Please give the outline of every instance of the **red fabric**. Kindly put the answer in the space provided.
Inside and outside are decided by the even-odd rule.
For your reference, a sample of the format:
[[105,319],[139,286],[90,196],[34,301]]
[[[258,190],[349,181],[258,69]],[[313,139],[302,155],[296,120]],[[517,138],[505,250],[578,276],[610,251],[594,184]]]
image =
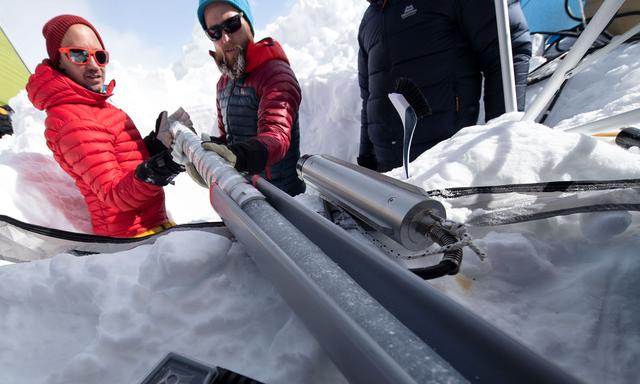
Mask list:
[[110,83],[106,94],[97,93],[84,88],[54,69],[47,60],[38,66],[35,73],[30,78],[26,88],[30,100],[37,109],[46,110],[45,133],[46,142],[58,164],[72,177],[83,196],[89,209],[95,234],[116,237],[130,237],[144,232],[168,221],[165,210],[164,194],[162,187],[149,184],[135,178],[135,168],[150,156],[135,125],[125,113],[107,102],[115,85],[114,81]]
[[[247,63],[245,69],[248,76],[243,85],[254,88],[259,99],[258,116],[257,139],[267,148],[268,154],[267,164],[271,165],[283,159],[289,148],[291,139],[291,130],[301,102],[301,91],[295,75],[290,67],[288,59],[281,45],[270,37],[255,43],[249,43],[246,54]],[[220,137],[224,139],[226,135],[219,100],[217,101],[218,123]],[[228,76],[222,76],[218,82],[217,87],[218,93],[225,88],[229,80]]]
[[100,35],[92,24],[82,17],[73,15],[61,15],[53,18],[44,25],[42,32],[45,38],[47,51],[50,59],[54,66],[58,67],[60,59],[59,49],[64,36],[70,27],[75,24],[82,24],[91,28],[97,37],[104,50],[105,47]]

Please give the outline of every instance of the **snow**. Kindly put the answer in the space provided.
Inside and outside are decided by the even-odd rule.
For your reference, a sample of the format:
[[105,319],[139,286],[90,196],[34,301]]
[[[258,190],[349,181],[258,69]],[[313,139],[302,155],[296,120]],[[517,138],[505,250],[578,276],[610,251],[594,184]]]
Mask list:
[[[288,377],[297,377],[304,383],[307,375],[317,370],[316,380],[335,381],[333,376],[339,375],[274,289],[261,275],[253,262],[243,251],[241,245],[220,236],[198,231],[172,233],[150,245],[142,246],[128,252],[79,258],[66,254],[44,262],[0,267],[0,300],[3,304],[1,335],[12,335],[1,339],[2,382],[15,383],[75,383],[140,382],[169,350],[214,363],[271,382],[288,382]],[[21,357],[21,352],[28,353],[28,358]]]
[[[174,351],[212,365],[220,365],[271,383],[337,383],[345,381],[320,347],[238,243],[203,231],[173,233],[131,251],[77,258],[64,253],[46,261],[0,266],[0,383],[99,383],[140,381],[167,352]],[[467,250],[460,274],[428,283],[588,383],[636,383],[640,356],[640,279],[638,213],[617,212],[576,215],[490,229],[473,229],[472,234],[489,258],[483,263]],[[625,151],[602,139],[551,129],[540,124],[519,122],[517,112],[465,130],[427,152],[411,164],[409,182],[425,189],[543,181],[638,178],[640,150]],[[299,0],[290,13],[256,34],[273,36],[282,42],[304,90],[300,120],[302,153],[327,153],[351,161],[357,156],[360,100],[356,73],[357,29],[366,1]],[[30,223],[81,232],[89,231],[88,213],[73,182],[56,164],[42,138],[44,114],[33,109],[24,93],[10,101],[16,112],[14,136],[0,139],[0,213]],[[129,113],[144,135],[151,130],[158,112],[183,106],[190,112],[199,132],[215,133],[215,85],[219,73],[206,53],[211,44],[194,25],[193,41],[184,47],[183,58],[169,68],[124,68],[115,57],[107,75],[118,80],[114,103]],[[570,80],[546,124],[563,128],[640,107],[638,45],[624,45]],[[178,223],[219,220],[209,205],[208,193],[182,174],[166,189],[169,214]],[[462,221],[474,213],[468,209],[448,209],[449,218]],[[312,192],[299,200],[315,208],[319,204]],[[529,89],[529,103],[541,89],[535,85]],[[401,179],[400,169],[388,174]]]
[[[569,80],[563,91],[563,95],[556,104],[546,122],[548,126],[563,129],[579,125],[613,115],[639,108],[640,102],[638,95],[640,91],[640,62],[636,59],[640,53],[640,45],[633,44],[620,46],[612,53],[590,65],[576,77]],[[529,87],[529,95],[535,95],[545,83]]]
[[[545,181],[576,180],[621,179],[637,177],[640,159],[636,154],[596,138],[576,133],[569,133],[551,129],[543,125],[529,122],[520,122],[523,113],[506,114],[481,126],[466,127],[449,140],[441,142],[410,165],[410,182],[429,190],[450,187],[540,182]],[[389,174],[399,179],[403,176],[403,170],[397,169]]]

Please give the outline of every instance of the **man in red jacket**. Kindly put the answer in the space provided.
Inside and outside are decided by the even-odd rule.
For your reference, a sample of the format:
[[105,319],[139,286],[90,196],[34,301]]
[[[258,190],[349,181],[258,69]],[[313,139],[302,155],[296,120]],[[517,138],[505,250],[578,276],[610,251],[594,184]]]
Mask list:
[[234,165],[237,170],[254,174],[259,174],[290,195],[305,192],[304,183],[297,177],[296,164],[300,156],[298,113],[301,97],[299,84],[279,43],[269,38],[254,43],[251,11],[247,0],[199,0],[198,17],[202,27],[213,42],[215,49],[211,54],[222,73],[217,85],[217,104],[219,137],[203,144],[204,148],[218,153]]
[[[114,89],[115,80],[105,86],[105,68],[109,61],[109,54],[99,34],[92,24],[79,16],[62,15],[54,18],[45,24],[43,32],[49,57],[42,62],[30,78],[26,88],[29,98],[35,107],[47,113],[45,135],[47,144],[59,165],[72,177],[83,196],[90,212],[94,234],[117,237],[137,237],[155,233],[172,226],[166,214],[163,189],[183,168],[172,161],[169,150],[155,135],[162,136],[167,132],[154,132],[143,140],[135,125],[126,113],[107,102]],[[158,120],[156,131],[163,125]]]

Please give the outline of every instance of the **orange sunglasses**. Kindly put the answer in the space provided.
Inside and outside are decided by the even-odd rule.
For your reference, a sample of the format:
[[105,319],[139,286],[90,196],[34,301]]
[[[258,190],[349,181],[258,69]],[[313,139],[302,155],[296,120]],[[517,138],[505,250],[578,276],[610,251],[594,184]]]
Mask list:
[[103,67],[107,65],[109,61],[109,54],[107,50],[101,49],[92,49],[76,47],[62,47],[64,48],[59,48],[59,52],[66,55],[69,60],[73,63],[79,65],[85,65],[89,62],[89,58],[91,55],[98,66]]

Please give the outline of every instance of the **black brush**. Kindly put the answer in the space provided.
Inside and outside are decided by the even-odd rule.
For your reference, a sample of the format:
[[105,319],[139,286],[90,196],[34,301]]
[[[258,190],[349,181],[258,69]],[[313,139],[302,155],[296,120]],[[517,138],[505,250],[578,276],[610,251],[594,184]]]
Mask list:
[[632,147],[640,147],[640,129],[633,127],[626,127],[619,132],[615,139],[615,143],[619,146],[623,148],[628,149]]
[[419,119],[432,114],[432,110],[425,96],[416,84],[411,80],[407,78],[400,78],[396,81],[396,85],[394,93],[402,94],[414,110],[418,119]]

